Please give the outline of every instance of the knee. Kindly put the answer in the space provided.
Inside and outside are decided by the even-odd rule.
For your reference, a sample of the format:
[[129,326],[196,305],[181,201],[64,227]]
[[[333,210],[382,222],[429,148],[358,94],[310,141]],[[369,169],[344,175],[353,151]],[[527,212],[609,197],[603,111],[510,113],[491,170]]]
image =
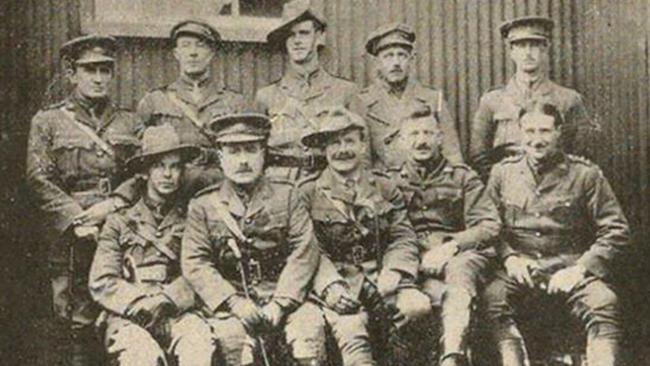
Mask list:
[[228,317],[226,318],[213,318],[208,320],[208,322],[212,328],[213,336],[217,341],[221,356],[225,359],[227,365],[237,365],[240,361],[241,356],[244,344],[248,336],[243,324],[235,317]]
[[196,360],[185,364],[210,364],[197,361],[200,359],[211,359],[216,347],[216,341],[212,332],[207,323],[203,322],[200,318],[197,317],[186,323],[189,323],[179,332],[174,351],[180,360]]
[[118,363],[125,366],[132,365],[151,365],[155,366],[165,359],[164,352],[150,334],[144,329],[136,325],[128,325],[109,337],[107,351],[112,355],[117,356]]
[[496,321],[501,318],[510,316],[512,312],[508,302],[507,290],[505,281],[501,279],[496,279],[487,286],[483,292],[481,298],[481,305],[484,311],[488,321]]
[[404,289],[399,292],[397,296],[396,306],[400,313],[404,315],[408,319],[415,319],[422,318],[430,314],[432,310],[432,306],[430,298],[419,290],[413,289]]
[[358,314],[346,315],[339,315],[339,318],[332,326],[333,335],[342,348],[350,344],[356,343],[359,341],[368,342],[367,323],[367,313],[356,313]]
[[466,288],[459,286],[452,285],[448,285],[445,289],[443,296],[443,309],[448,310],[466,310],[471,308],[474,296]]
[[577,294],[578,300],[574,307],[574,311],[578,317],[582,320],[588,330],[596,325],[603,324],[609,324],[613,326],[619,327],[621,320],[619,299],[617,294],[606,284],[599,280],[591,282],[583,291],[583,294]]
[[305,303],[289,316],[285,328],[285,332],[286,342],[291,350],[292,356],[296,359],[318,359],[324,356],[325,350],[325,322],[322,312],[316,305],[309,303]]

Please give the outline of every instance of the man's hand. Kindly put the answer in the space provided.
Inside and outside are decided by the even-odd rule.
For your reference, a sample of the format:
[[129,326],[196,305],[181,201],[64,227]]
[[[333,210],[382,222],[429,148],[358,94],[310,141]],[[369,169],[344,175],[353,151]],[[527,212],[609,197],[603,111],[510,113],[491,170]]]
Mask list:
[[101,225],[109,214],[114,212],[117,208],[125,206],[126,204],[120,197],[112,197],[93,205],[75,217],[73,222],[77,225],[97,226]]
[[550,277],[547,291],[549,294],[564,293],[570,293],[578,284],[578,283],[584,279],[586,274],[586,269],[580,265],[574,265],[558,271]]
[[531,288],[535,288],[535,283],[532,277],[532,271],[538,269],[539,267],[536,261],[526,258],[515,255],[510,255],[504,263],[505,268],[509,277],[516,281],[518,284],[526,285]]
[[160,321],[173,314],[176,310],[175,306],[168,297],[163,294],[158,294],[153,296],[149,296],[138,300],[127,308],[126,317],[146,329],[150,328],[157,324]]
[[378,278],[377,285],[377,289],[382,298],[395,294],[399,285],[401,278],[401,274],[395,271],[389,270],[385,270],[380,273]]
[[74,230],[74,234],[76,238],[81,239],[89,239],[95,241],[96,241],[99,233],[99,230],[97,226],[91,226],[84,225],[80,226],[75,226],[73,230]]
[[273,329],[277,328],[283,320],[285,314],[284,310],[281,305],[274,301],[272,301],[267,304],[263,306],[261,310],[266,320],[268,325]]
[[458,253],[458,244],[453,240],[445,243],[441,246],[435,247],[427,251],[427,253],[423,256],[421,266],[421,271],[427,275],[432,276],[440,276],[443,272],[446,265],[452,257]]
[[337,282],[328,286],[325,291],[325,301],[328,306],[339,314],[352,314],[358,312],[360,305],[358,301],[354,299],[346,285]]
[[251,300],[243,297],[235,295],[228,300],[228,304],[231,313],[237,317],[248,331],[254,332],[260,329],[265,320],[265,315],[260,307]]

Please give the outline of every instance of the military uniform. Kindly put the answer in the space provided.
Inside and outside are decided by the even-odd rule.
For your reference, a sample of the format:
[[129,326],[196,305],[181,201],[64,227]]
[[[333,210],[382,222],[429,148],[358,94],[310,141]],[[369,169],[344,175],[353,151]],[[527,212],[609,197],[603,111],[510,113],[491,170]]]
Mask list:
[[486,281],[489,259],[493,255],[488,247],[499,232],[500,223],[496,209],[488,197],[483,196],[484,187],[477,174],[464,164],[452,164],[443,157],[430,168],[421,173],[412,162],[406,162],[401,166],[389,170],[390,175],[404,193],[409,216],[425,253],[440,247],[446,240],[454,240],[458,245],[458,252],[445,266],[441,277],[421,278],[423,291],[430,296],[434,304],[442,305],[442,317],[443,333],[441,359],[453,355],[465,355],[468,331],[471,313],[477,294],[477,288]]
[[[441,91],[423,86],[412,76],[408,76],[404,90],[397,90],[389,85],[382,77],[378,76],[371,85],[363,89],[352,102],[350,109],[365,118],[370,134],[371,161],[373,165],[385,168],[396,166],[403,162],[400,152],[395,145],[400,129],[400,121],[409,116],[411,110],[427,106],[432,110],[439,121],[444,134],[443,153],[453,162],[463,162],[458,134],[455,123],[445,101]],[[368,38],[366,49],[369,54],[376,56],[379,49],[395,45],[399,45],[412,49],[415,41],[415,34],[408,26],[401,24],[389,24],[374,31]]]
[[[270,348],[256,346],[261,332],[266,335],[268,327],[250,322],[239,315],[233,301],[266,307],[271,306],[280,309],[282,317],[273,319],[266,314],[255,322],[283,328],[286,342],[296,360],[305,360],[318,345],[312,340],[318,335],[297,332],[296,324],[314,322],[314,310],[302,304],[311,286],[312,278],[319,265],[319,253],[311,221],[292,183],[261,176],[246,191],[229,178],[198,193],[190,203],[187,225],[183,240],[182,263],[183,273],[204,302],[207,313],[211,315],[210,321],[227,365],[238,365],[252,363],[253,351]],[[213,121],[210,126],[219,144],[254,142],[265,143],[271,126],[266,115],[244,113],[226,116]]]
[[[255,100],[257,108],[271,118],[272,124],[269,146],[273,155],[271,165],[278,166],[267,169],[271,175],[294,179],[300,175],[304,176],[323,168],[323,153],[317,149],[311,149],[303,145],[300,140],[304,135],[317,129],[317,116],[333,107],[343,106],[347,107],[358,90],[354,83],[331,75],[320,64],[310,69],[300,69],[290,64],[284,76],[276,82],[259,90],[256,94]],[[282,24],[268,35],[269,44],[285,45],[288,32],[294,24],[306,20],[312,20],[321,28],[326,28],[326,20],[304,1],[296,1],[285,4]]]
[[[470,160],[485,179],[492,165],[504,157],[517,152],[522,136],[518,122],[520,113],[525,106],[534,101],[543,101],[555,105],[564,116],[563,146],[566,152],[576,152],[583,153],[586,148],[585,141],[588,130],[594,127],[587,112],[582,96],[574,90],[556,84],[543,75],[531,83],[524,82],[516,73],[506,85],[493,88],[482,96],[472,122],[469,148]],[[553,22],[549,19],[541,17],[522,17],[501,25],[501,32],[506,42],[515,42],[528,39],[550,41]]]
[[[137,151],[136,122],[132,113],[119,107],[108,99],[91,101],[75,91],[66,100],[39,111],[32,120],[27,151],[27,182],[35,203],[40,209],[44,230],[44,239],[48,241],[49,251],[50,277],[53,293],[54,314],[62,324],[71,319],[74,338],[71,352],[60,351],[65,355],[70,355],[82,364],[88,359],[92,336],[90,327],[99,311],[90,298],[87,288],[87,272],[91,262],[95,244],[75,238],[72,232],[75,218],[91,206],[107,199],[113,187],[120,183],[124,176],[124,161]],[[113,63],[114,39],[90,35],[71,40],[63,45],[61,52],[63,61],[78,64]],[[69,331],[57,333],[63,335],[69,335]]]
[[[199,315],[191,311],[195,304],[194,292],[185,278],[181,277],[180,262],[180,249],[185,217],[184,209],[177,207],[163,207],[161,213],[157,213],[154,205],[148,203],[147,198],[142,198],[136,205],[110,216],[103,228],[91,270],[89,284],[93,297],[104,309],[101,326],[109,355],[121,365],[154,365],[166,364],[166,353],[177,360],[179,365],[210,365],[214,348],[214,342],[210,327]],[[173,303],[174,310],[170,315],[151,328],[146,328],[127,316],[129,307],[138,301],[161,293]]]
[[[184,186],[182,196],[188,199],[199,190],[220,180],[222,176],[217,157],[207,127],[208,122],[217,117],[244,110],[246,104],[242,95],[224,88],[211,78],[208,73],[202,80],[193,80],[184,75],[179,76],[177,80],[170,84],[153,90],[147,93],[138,104],[136,112],[142,129],[147,127],[168,124],[172,125],[180,137],[182,143],[201,147],[202,153],[198,158],[188,164],[185,171]],[[207,25],[192,21],[178,23],[172,30],[170,39],[175,40],[179,34],[186,33],[210,40],[210,44],[216,42],[219,38],[218,34]],[[135,180],[131,180],[116,191],[116,195],[132,203],[138,200],[138,185]]]
[[[546,172],[535,174],[525,154],[511,157],[494,166],[486,191],[496,204],[503,222],[503,229],[500,242],[497,248],[501,259],[514,255],[536,260],[540,268],[534,275],[540,286],[557,271],[578,264],[587,269],[587,275],[571,292],[562,298],[572,310],[572,314],[583,322],[588,338],[587,356],[590,365],[611,365],[621,361],[618,352],[622,335],[620,306],[618,298],[610,282],[616,259],[627,249],[629,237],[628,223],[608,183],[597,166],[585,159],[566,154],[557,154]],[[497,341],[503,344],[517,344],[521,339],[512,316],[520,304],[515,299],[521,299],[526,288],[509,279],[504,271],[498,271],[496,279],[486,288],[485,297],[488,316]],[[599,352],[599,358],[593,357],[595,351]]]

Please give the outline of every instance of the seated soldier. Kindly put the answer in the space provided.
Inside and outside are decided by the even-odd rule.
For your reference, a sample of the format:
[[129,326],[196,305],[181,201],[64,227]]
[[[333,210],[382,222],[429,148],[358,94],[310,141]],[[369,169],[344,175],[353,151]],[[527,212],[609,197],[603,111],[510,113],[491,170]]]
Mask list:
[[441,145],[444,138],[438,121],[428,107],[419,107],[408,117],[402,121],[399,140],[406,162],[396,167],[389,169],[389,173],[404,193],[409,216],[424,249],[420,271],[423,291],[430,296],[434,305],[442,305],[442,325],[443,329],[440,364],[444,366],[467,364],[467,338],[471,314],[477,293],[477,286],[485,282],[486,275],[491,249],[480,250],[483,245],[498,236],[500,225],[497,211],[491,200],[483,195],[484,186],[476,173],[465,164],[451,164],[441,152]]
[[107,350],[113,362],[120,365],[166,365],[168,360],[180,365],[211,365],[214,343],[210,327],[201,317],[191,310],[195,304],[195,295],[188,282],[181,276],[180,263],[180,245],[185,219],[184,208],[177,203],[176,195],[180,188],[184,163],[197,155],[198,151],[195,147],[181,144],[171,125],[146,129],[143,138],[143,152],[127,162],[129,170],[140,172],[147,177],[146,189],[137,204],[109,216],[102,230],[90,273],[89,285],[92,296],[104,309],[100,322]]
[[587,361],[590,366],[621,365],[620,351],[622,336],[620,303],[610,280],[615,269],[613,263],[627,248],[629,237],[628,223],[610,186],[598,167],[585,159],[563,153],[560,149],[564,121],[562,115],[554,105],[541,102],[529,106],[522,111],[519,122],[523,137],[524,153],[504,160],[494,166],[485,192],[498,206],[503,224],[502,233],[497,249],[503,268],[485,291],[486,308],[501,360],[504,365],[528,365],[529,361],[523,338],[515,321],[517,310],[534,306],[552,297],[560,299],[583,324],[587,335]]
[[182,271],[205,304],[206,309],[226,365],[239,365],[268,360],[270,348],[265,347],[265,340],[275,340],[279,330],[284,330],[284,337],[298,365],[311,365],[313,360],[309,358],[318,335],[295,332],[292,325],[317,321],[318,314],[301,305],[310,289],[313,275],[318,267],[320,255],[309,216],[292,183],[284,180],[272,179],[263,175],[271,121],[264,115],[243,113],[220,117],[211,122],[210,127],[214,134],[225,178],[222,182],[200,191],[190,203],[187,224],[182,243]]
[[[321,119],[318,131],[304,137],[302,141],[305,146],[324,148],[328,164],[322,173],[305,179],[300,184],[300,190],[311,214],[317,237],[327,258],[321,259],[321,266],[314,281],[314,290],[324,300],[323,315],[337,342],[345,365],[374,365],[368,342],[368,313],[375,315],[388,307],[392,316],[390,334],[392,357],[385,357],[390,365],[413,364],[408,351],[415,351],[413,347],[415,339],[406,339],[405,334],[413,330],[415,321],[430,314],[431,304],[428,297],[415,288],[420,257],[416,234],[408,219],[403,195],[386,174],[366,170],[363,166],[365,147],[365,123],[361,117],[344,109],[334,109]],[[302,324],[308,328],[325,324]],[[364,306],[360,314],[350,315],[358,312],[359,304]]]

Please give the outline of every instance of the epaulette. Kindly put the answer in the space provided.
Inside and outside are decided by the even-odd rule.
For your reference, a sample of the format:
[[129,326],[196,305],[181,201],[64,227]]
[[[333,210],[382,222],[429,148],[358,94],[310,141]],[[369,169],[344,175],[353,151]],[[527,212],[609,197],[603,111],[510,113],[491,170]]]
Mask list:
[[361,89],[359,92],[360,96],[362,94],[368,94],[370,91],[371,90],[370,86],[371,85],[367,86]]
[[167,89],[171,84],[165,84],[151,89],[148,91],[149,93],[159,91],[165,92]]
[[505,85],[499,84],[489,87],[486,91],[486,93],[498,90],[505,88]]
[[283,178],[279,177],[270,177],[268,181],[274,184],[280,184],[292,186],[296,185],[296,183],[295,182],[288,179]]
[[374,175],[379,176],[385,178],[390,178],[389,174],[383,169],[378,169],[374,168],[376,169],[371,169],[371,171]]
[[41,109],[44,111],[53,109],[57,109],[65,105],[67,101],[63,100],[49,105]]
[[580,163],[585,165],[589,166],[593,165],[593,162],[586,158],[581,156],[569,154],[567,154],[567,158],[572,162]]
[[202,190],[197,191],[193,196],[193,198],[197,198],[204,195],[217,190],[221,188],[221,181],[217,183],[213,184],[201,189]]
[[471,171],[472,169],[469,165],[462,163],[450,163],[445,169],[448,167],[454,169],[462,169],[467,171]]

